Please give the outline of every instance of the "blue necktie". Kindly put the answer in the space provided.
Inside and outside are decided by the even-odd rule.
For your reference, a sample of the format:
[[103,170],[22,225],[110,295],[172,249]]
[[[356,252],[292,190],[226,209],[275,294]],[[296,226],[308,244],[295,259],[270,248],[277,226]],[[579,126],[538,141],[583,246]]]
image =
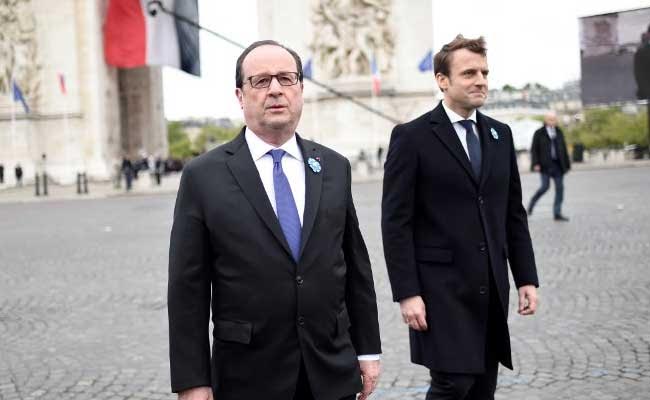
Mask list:
[[472,126],[473,126],[473,121],[469,120],[461,120],[457,122],[459,122],[463,127],[466,131],[466,139],[468,152],[471,165],[476,177],[479,178],[481,170],[481,148],[480,143],[478,137],[474,134]]
[[301,226],[297,208],[288,180],[283,171],[281,162],[282,158],[285,154],[285,150],[276,149],[270,151],[274,163],[273,172],[273,179],[277,214],[282,230],[291,250],[294,260],[298,262],[301,240]]

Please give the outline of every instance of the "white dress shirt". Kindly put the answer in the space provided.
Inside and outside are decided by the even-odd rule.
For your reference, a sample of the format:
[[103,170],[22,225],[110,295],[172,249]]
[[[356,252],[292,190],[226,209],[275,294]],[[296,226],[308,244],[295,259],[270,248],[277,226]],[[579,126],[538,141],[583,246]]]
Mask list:
[[546,128],[547,135],[548,135],[551,140],[555,139],[557,134],[555,128],[547,125]]
[[275,149],[283,149],[286,153],[282,158],[282,169],[288,180],[297,209],[301,225],[302,227],[305,202],[305,168],[302,153],[297,143],[295,134],[279,148],[263,141],[250,129],[246,127],[245,139],[262,181],[263,185],[273,209],[277,217],[277,210],[275,196],[273,177],[273,158],[268,152]]
[[552,142],[551,143],[550,149],[551,153],[551,157],[554,161],[555,160],[557,159],[556,144],[554,141],[555,140],[557,135],[555,127],[549,126],[547,124],[546,129],[547,135],[548,135]]
[[[443,99],[442,105],[454,128],[463,148],[469,159],[469,156],[466,138],[466,130],[458,121],[464,120],[467,118],[464,118],[455,112],[445,104]],[[473,128],[473,134],[478,138],[480,143],[480,139],[477,133],[477,128],[476,109],[472,113],[467,119],[474,121]]]
[[[302,227],[305,202],[305,165],[303,159],[302,153],[297,143],[295,134],[279,148],[265,142],[261,139],[251,130],[247,126],[245,134],[245,139],[254,162],[256,166],[263,185],[274,211],[277,215],[273,177],[273,158],[268,152],[275,149],[283,149],[286,153],[282,158],[282,169],[288,180],[296,205]],[[380,360],[380,354],[374,354],[372,355],[359,355],[358,360]]]

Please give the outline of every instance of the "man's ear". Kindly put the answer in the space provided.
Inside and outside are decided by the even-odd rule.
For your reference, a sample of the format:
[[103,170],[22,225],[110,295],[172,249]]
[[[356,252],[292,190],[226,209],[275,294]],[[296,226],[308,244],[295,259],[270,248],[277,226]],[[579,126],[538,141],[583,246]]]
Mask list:
[[436,73],[435,78],[438,85],[441,91],[445,92],[448,88],[449,84],[449,78],[445,75],[441,73]]
[[241,88],[236,88],[236,89],[235,93],[237,98],[240,105],[240,108],[243,109],[243,92]]

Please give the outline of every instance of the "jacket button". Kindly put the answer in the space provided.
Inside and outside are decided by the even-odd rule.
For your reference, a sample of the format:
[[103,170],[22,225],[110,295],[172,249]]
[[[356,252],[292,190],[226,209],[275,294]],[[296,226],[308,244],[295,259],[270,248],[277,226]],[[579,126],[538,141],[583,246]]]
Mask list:
[[487,251],[486,250],[486,243],[484,242],[480,242],[478,248],[481,252]]
[[296,282],[298,285],[302,285],[304,281],[302,277],[301,276],[297,276],[296,278]]
[[305,320],[303,316],[299,316],[297,321],[300,326],[303,326],[305,322]]
[[484,200],[482,196],[479,196],[478,199],[479,204],[481,204],[481,206],[484,202]]
[[488,294],[487,293],[487,287],[483,286],[482,285],[479,289],[479,293],[482,295]]

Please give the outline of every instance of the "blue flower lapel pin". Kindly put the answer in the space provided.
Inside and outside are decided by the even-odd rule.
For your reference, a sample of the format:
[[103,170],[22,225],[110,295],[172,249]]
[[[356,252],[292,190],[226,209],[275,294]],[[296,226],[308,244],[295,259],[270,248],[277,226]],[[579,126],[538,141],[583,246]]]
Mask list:
[[490,129],[490,130],[492,137],[496,140],[500,139],[499,138],[498,132],[493,128]]
[[314,173],[318,173],[321,172],[322,168],[318,157],[315,159],[311,157],[307,160],[308,165]]

